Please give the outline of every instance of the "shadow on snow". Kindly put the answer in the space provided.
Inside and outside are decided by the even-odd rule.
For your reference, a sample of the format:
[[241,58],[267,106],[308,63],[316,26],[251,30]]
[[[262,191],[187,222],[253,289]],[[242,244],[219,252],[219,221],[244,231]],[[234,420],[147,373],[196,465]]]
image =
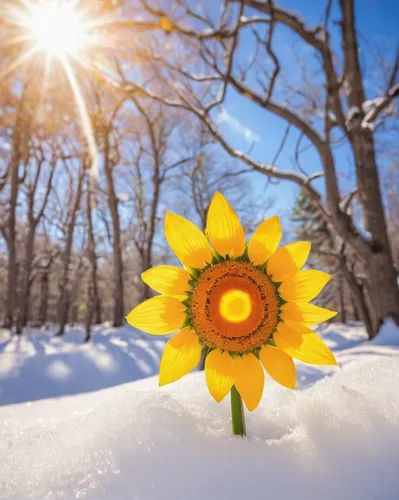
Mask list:
[[166,339],[144,335],[128,326],[118,328],[103,325],[93,328],[92,341],[84,345],[84,331],[78,327],[69,327],[63,337],[54,337],[57,328],[47,331],[33,329],[21,336],[13,336],[4,341],[0,337],[0,405],[18,403],[94,391],[151,376],[158,373],[160,359]]

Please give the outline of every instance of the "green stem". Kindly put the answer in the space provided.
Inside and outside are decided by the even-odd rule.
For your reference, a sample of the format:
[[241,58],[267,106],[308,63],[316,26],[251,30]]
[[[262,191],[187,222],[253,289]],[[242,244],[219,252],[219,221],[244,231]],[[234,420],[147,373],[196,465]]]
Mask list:
[[238,435],[245,436],[246,434],[244,411],[241,397],[235,386],[233,385],[230,392],[231,398],[231,403],[232,425],[232,430],[234,435]]

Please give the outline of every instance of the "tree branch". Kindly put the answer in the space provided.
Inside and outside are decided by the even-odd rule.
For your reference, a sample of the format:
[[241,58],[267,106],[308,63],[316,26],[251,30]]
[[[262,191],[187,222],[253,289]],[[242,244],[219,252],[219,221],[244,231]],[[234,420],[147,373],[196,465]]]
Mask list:
[[399,97],[399,83],[391,88],[383,98],[378,98],[373,101],[375,104],[368,113],[367,113],[362,122],[362,127],[366,129],[368,125],[373,123],[378,117],[390,104],[396,97]]
[[[270,2],[265,3],[257,0],[244,0],[247,6],[272,17],[273,22],[278,22],[293,30],[302,40],[318,51],[322,58],[323,62],[326,79],[326,85],[332,100],[332,108],[336,116],[337,124],[344,130],[346,130],[345,123],[345,118],[342,107],[339,94],[340,84],[334,68],[333,59],[328,42],[329,38],[326,26],[324,28],[319,26],[313,29],[308,28],[303,21],[293,14],[276,7]],[[330,13],[330,4],[326,8],[325,23]],[[232,4],[239,0],[230,0]],[[324,36],[320,37],[321,32]]]

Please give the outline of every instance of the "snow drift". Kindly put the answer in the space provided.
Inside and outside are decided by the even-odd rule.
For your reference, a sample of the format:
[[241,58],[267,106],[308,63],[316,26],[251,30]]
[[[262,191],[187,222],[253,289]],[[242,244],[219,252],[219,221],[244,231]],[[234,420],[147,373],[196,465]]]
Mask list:
[[[298,364],[298,375],[304,389],[296,392],[288,391],[268,378],[263,399],[258,409],[247,416],[248,438],[231,437],[228,399],[218,405],[209,397],[202,373],[195,373],[172,385],[159,389],[156,377],[90,393],[9,406],[0,409],[2,436],[0,447],[0,499],[62,499],[83,498],[94,500],[157,499],[283,499],[397,500],[399,488],[397,465],[399,457],[399,360],[397,347],[363,342],[358,338],[359,330],[333,327],[325,330],[325,338],[336,347],[337,358],[343,367],[339,370],[324,372]],[[385,336],[392,345],[392,325],[387,325]]]

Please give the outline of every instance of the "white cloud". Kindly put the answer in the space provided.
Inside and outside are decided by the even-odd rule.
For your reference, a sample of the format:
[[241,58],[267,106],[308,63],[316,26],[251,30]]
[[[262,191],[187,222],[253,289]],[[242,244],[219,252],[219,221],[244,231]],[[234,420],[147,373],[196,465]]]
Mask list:
[[244,126],[240,121],[229,113],[222,107],[217,119],[218,123],[220,124],[224,123],[228,125],[233,131],[241,135],[250,143],[255,142],[257,143],[260,142],[260,138],[254,131],[249,128]]

